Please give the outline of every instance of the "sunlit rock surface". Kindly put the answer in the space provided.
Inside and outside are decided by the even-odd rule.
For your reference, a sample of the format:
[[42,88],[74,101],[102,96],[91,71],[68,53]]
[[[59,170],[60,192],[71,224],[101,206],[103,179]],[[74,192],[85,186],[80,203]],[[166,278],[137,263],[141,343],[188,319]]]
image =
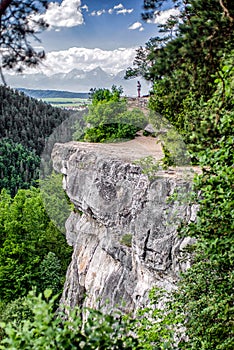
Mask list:
[[139,137],[138,139],[120,144],[93,144],[73,142],[55,145],[52,156],[54,169],[64,175],[64,189],[77,210],[71,214],[66,223],[67,242],[74,247],[72,260],[68,270],[62,298],[62,302],[71,306],[82,305],[93,307],[101,306],[105,308],[116,307],[126,312],[134,311],[139,307],[147,304],[149,290],[156,285],[169,289],[174,288],[180,271],[186,269],[190,263],[183,258],[182,249],[192,242],[190,238],[182,239],[178,238],[176,231],[181,219],[194,222],[197,208],[178,201],[168,201],[171,195],[177,192],[185,194],[189,192],[191,185],[191,180],[185,174],[184,169],[176,169],[169,171],[159,171],[155,177],[149,179],[147,174],[143,174],[140,166],[133,163],[137,159],[151,155],[156,159],[160,159],[162,155],[161,149],[152,138]]

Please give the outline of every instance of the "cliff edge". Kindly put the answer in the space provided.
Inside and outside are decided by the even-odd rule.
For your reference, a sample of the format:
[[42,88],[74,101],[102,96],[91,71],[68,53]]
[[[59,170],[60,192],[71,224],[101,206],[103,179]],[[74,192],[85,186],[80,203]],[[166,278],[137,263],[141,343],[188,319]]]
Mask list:
[[183,247],[191,243],[191,238],[179,239],[176,232],[181,219],[188,221],[195,220],[196,209],[178,201],[168,201],[169,197],[177,192],[187,194],[191,187],[191,181],[184,177],[184,172],[180,168],[169,172],[160,170],[153,179],[144,174],[140,166],[133,163],[137,159],[151,155],[156,159],[162,158],[162,151],[153,138],[139,137],[135,140],[117,144],[96,144],[76,142],[55,145],[52,153],[52,157],[54,169],[64,175],[64,189],[77,210],[72,212],[66,223],[66,230],[67,240],[74,250],[71,263],[68,269],[62,298],[62,302],[72,307],[78,304],[93,307],[111,308],[116,307],[126,312],[133,312],[139,307],[147,304],[149,290],[155,285],[169,289],[174,288],[177,280],[179,271],[186,269],[189,263],[181,259]]

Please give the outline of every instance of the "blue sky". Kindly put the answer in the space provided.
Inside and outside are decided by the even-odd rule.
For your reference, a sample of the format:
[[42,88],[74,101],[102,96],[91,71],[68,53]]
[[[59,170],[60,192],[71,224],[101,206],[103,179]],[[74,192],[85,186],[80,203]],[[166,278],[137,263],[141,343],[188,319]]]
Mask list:
[[[143,10],[143,0],[125,0],[121,1],[111,0],[87,0],[85,1],[76,1],[81,3],[81,10],[83,19],[83,23],[69,27],[67,26],[51,28],[46,34],[42,35],[43,43],[47,50],[55,50],[68,49],[69,47],[76,46],[91,48],[99,48],[108,50],[112,50],[121,47],[137,47],[144,44],[150,37],[157,35],[157,25],[144,23],[141,19],[141,13]],[[139,23],[136,29],[129,29],[133,25],[134,28],[134,23]],[[60,25],[58,20],[57,25]],[[56,1],[60,3],[63,1]]]
[[121,70],[125,69],[132,64],[135,56],[135,50],[149,40],[149,38],[158,35],[158,24],[166,21],[170,14],[175,14],[168,4],[160,16],[150,23],[145,23],[141,18],[141,14],[143,10],[143,0],[61,0],[59,1],[51,1],[46,12],[42,15],[49,25],[49,30],[40,34],[41,44],[47,53],[47,58],[40,70],[49,75],[60,72],[66,73],[74,68],[85,70],[91,70],[98,66],[109,73],[116,73]]

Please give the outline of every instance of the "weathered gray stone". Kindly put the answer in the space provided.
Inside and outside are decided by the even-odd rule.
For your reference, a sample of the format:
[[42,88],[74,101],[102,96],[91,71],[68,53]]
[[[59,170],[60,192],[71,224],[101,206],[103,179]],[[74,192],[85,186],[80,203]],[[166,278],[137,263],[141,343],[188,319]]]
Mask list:
[[[79,213],[72,213],[66,224],[67,236],[68,243],[74,247],[72,261],[67,273],[62,302],[72,306],[79,304],[94,307],[102,305],[106,308],[117,306],[125,312],[133,311],[138,307],[147,304],[149,290],[155,285],[170,289],[175,287],[179,271],[186,269],[190,264],[181,260],[183,247],[193,242],[190,238],[179,239],[176,233],[178,225],[181,219],[188,221],[196,216],[196,207],[191,207],[178,201],[168,202],[168,198],[177,191],[186,194],[190,188],[190,181],[182,177],[183,172],[174,171],[173,175],[162,171],[152,180],[142,173],[140,166],[133,164],[132,160],[137,159],[137,154],[121,152],[112,152],[112,146],[78,143],[73,142],[66,144],[55,144],[52,156],[54,169],[64,174],[64,187],[69,197],[76,207],[84,213],[81,217]],[[132,237],[131,247],[126,241],[127,237]]]
[[152,124],[147,124],[144,129],[144,131],[148,133],[149,134],[155,135],[156,131],[156,130],[153,126]]

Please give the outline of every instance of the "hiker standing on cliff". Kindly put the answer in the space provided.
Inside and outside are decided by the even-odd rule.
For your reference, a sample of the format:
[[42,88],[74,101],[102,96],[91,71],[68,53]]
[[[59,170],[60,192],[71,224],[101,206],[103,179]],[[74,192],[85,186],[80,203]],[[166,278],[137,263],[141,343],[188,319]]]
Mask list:
[[138,98],[140,98],[141,86],[140,81],[138,81],[137,84],[137,86]]

